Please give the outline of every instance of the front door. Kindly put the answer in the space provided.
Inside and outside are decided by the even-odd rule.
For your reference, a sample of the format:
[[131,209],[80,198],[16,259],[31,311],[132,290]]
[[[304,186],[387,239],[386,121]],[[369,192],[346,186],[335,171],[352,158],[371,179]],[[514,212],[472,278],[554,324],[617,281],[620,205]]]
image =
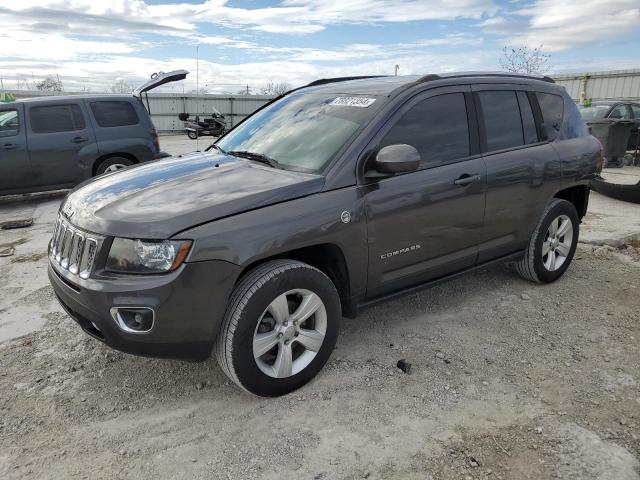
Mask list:
[[27,106],[27,115],[29,119],[30,129],[28,141],[32,167],[34,171],[37,185],[44,187],[75,185],[90,175],[91,162],[97,157],[97,147],[94,134],[86,118],[85,107],[81,102],[69,102],[55,101],[55,103],[43,105],[36,102]]
[[0,194],[28,190],[34,186],[34,179],[29,160],[29,155],[27,149],[26,132],[22,104],[17,104],[10,106],[0,106]]
[[469,86],[435,89],[415,97],[401,108],[373,143],[374,151],[387,145],[406,144],[413,146],[420,152],[422,163],[418,171],[378,179],[366,176],[360,188],[365,200],[369,247],[369,271],[367,297],[372,298],[440,277],[473,266],[476,260],[483,224],[486,174],[483,160],[478,154],[476,122]]

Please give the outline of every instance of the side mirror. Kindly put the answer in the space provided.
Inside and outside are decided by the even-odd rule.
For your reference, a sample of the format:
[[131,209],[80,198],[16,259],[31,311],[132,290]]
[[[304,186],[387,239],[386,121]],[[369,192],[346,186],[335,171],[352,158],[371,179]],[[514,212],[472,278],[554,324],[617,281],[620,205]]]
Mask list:
[[417,149],[412,146],[405,144],[397,144],[384,147],[377,153],[374,163],[374,167],[377,172],[384,174],[391,174],[412,172],[418,169],[421,161],[421,157]]

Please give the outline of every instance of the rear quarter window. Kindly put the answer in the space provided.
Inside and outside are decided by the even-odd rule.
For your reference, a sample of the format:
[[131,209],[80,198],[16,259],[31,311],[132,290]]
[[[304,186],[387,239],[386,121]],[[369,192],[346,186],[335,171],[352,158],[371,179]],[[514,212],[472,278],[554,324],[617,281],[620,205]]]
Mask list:
[[140,122],[138,116],[133,106],[128,101],[101,101],[97,102],[91,102],[90,106],[94,117],[98,125],[105,128],[127,126],[136,125]]
[[548,140],[552,141],[556,139],[562,127],[562,123],[564,111],[564,98],[560,95],[538,92],[536,94],[540,108],[542,113],[543,121],[547,127]]
[[585,121],[576,104],[570,98],[565,98],[565,121],[562,130],[562,139],[568,139],[588,136],[589,134]]

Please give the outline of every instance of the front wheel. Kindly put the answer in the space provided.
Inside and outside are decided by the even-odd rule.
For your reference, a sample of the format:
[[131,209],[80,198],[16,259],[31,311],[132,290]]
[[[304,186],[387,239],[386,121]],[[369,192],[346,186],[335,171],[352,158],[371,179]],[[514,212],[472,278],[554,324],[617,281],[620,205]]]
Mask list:
[[577,246],[579,233],[579,217],[573,204],[565,200],[559,199],[553,199],[547,206],[531,237],[529,244],[522,259],[516,265],[519,274],[525,279],[539,283],[549,283],[558,279],[568,268],[573,258]]
[[308,382],[322,369],[334,348],[338,333],[341,311],[339,295],[332,281],[321,271],[309,265],[294,260],[273,260],[257,267],[242,278],[232,294],[216,343],[216,357],[225,374],[239,386],[251,393],[262,396],[279,396],[295,390]]
[[192,130],[188,130],[187,133],[188,138],[193,139],[191,140],[195,140],[198,138],[198,134],[197,132]]

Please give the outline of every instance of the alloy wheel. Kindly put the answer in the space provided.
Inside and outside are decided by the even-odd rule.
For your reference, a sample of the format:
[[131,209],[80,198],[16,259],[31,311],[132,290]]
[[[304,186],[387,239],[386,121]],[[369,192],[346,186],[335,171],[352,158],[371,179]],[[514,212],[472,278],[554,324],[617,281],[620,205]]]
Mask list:
[[306,289],[295,289],[280,295],[271,302],[260,318],[255,330],[253,340],[253,351],[256,364],[263,373],[274,378],[285,378],[293,376],[305,369],[313,360],[323,345],[327,328],[327,312],[324,304],[318,295]]
[[105,169],[105,173],[113,172],[118,170],[126,168],[127,165],[117,163],[115,164],[110,165]]
[[570,253],[573,242],[573,225],[571,219],[566,215],[560,215],[551,222],[548,228],[542,247],[542,258],[545,268],[549,271],[555,271],[562,267]]

